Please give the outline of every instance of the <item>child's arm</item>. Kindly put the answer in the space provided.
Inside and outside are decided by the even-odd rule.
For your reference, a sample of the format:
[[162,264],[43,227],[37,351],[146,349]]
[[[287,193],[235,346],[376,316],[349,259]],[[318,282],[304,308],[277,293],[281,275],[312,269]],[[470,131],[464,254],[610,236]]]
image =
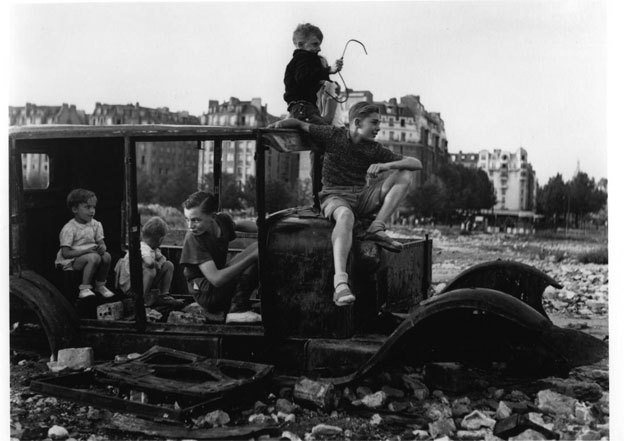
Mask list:
[[85,254],[92,253],[97,253],[97,245],[93,245],[92,247],[83,249],[73,249],[67,246],[61,246],[61,253],[64,259],[70,259],[78,257]]
[[102,255],[106,252],[107,248],[105,244],[103,239],[96,241],[97,246],[96,250],[98,253],[98,254]]
[[405,156],[401,159],[396,161],[381,163],[371,164],[368,169],[367,172],[368,175],[375,177],[381,172],[393,169],[398,170],[408,170],[413,171],[422,169],[422,165],[421,161],[415,158],[407,156]]
[[310,129],[310,123],[305,122],[294,118],[289,118],[270,124],[267,128],[290,128],[299,129],[309,133]]
[[242,273],[246,269],[257,261],[258,256],[257,243],[249,248],[253,247],[249,253],[231,265],[219,270],[212,259],[204,262],[199,265],[199,268],[206,279],[215,287],[220,287],[226,284]]

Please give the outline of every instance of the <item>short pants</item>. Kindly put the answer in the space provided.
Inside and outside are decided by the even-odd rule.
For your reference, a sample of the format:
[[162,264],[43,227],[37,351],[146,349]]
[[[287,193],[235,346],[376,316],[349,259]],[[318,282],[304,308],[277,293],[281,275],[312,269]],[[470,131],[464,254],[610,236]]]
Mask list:
[[371,185],[363,186],[339,186],[325,187],[319,194],[321,202],[321,211],[326,218],[333,219],[333,214],[336,209],[341,206],[345,206],[351,209],[356,216],[361,217],[366,217],[376,213],[381,207],[383,203],[382,194],[382,187],[385,179],[379,179]]

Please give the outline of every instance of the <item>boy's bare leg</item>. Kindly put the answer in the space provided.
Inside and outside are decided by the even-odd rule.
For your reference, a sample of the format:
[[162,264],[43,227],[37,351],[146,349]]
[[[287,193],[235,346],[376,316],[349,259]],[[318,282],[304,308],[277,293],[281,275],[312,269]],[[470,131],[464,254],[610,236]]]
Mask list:
[[167,260],[163,264],[160,269],[158,273],[158,278],[160,279],[158,284],[161,294],[169,294],[170,292],[173,275],[174,270],[174,266],[172,262]]
[[350,304],[355,301],[355,297],[351,291],[348,282],[348,275],[346,271],[347,260],[352,244],[352,234],[354,223],[354,214],[350,208],[344,206],[340,206],[333,211],[335,225],[331,236],[335,270],[334,277],[334,293],[333,300],[336,305],[341,306]]
[[335,225],[333,229],[331,239],[333,251],[335,274],[346,273],[346,268],[347,260],[352,244],[352,232],[354,224],[354,216],[352,211],[348,208],[344,206],[340,206],[334,210],[333,217],[335,221]]
[[97,269],[95,281],[98,282],[105,282],[107,278],[111,262],[111,258],[110,253],[106,252],[100,256],[100,263]]
[[397,171],[391,174],[383,183],[381,193],[382,191],[383,204],[376,217],[375,220],[385,224],[396,210],[407,193],[411,180],[412,172],[405,170],[403,171]]
[[82,285],[90,285],[95,275],[99,265],[101,261],[100,255],[95,253],[87,253],[89,254],[84,254],[76,258],[73,263],[73,269],[77,271],[82,271]]
[[144,298],[152,287],[158,271],[154,268],[149,268],[143,267],[142,276],[143,288]]

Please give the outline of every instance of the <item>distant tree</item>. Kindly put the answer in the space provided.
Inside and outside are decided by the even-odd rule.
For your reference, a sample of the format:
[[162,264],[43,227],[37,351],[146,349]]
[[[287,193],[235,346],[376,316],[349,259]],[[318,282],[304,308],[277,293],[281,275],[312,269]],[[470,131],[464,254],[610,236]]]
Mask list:
[[139,203],[146,203],[144,204],[156,203],[156,197],[158,190],[154,181],[145,171],[139,170],[137,174],[137,198]]
[[184,200],[192,193],[197,191],[197,183],[192,174],[185,167],[177,167],[157,181],[158,194],[156,196],[157,201],[162,205],[175,207],[179,207]]
[[597,212],[606,205],[607,198],[607,194],[597,189],[596,183],[592,177],[591,180],[585,172],[578,172],[568,184],[570,201],[570,213],[574,215],[574,223],[577,228],[581,219],[587,214]]
[[406,205],[413,208],[414,214],[420,217],[446,217],[448,214],[448,197],[445,183],[438,177],[432,174],[422,186],[414,189],[409,192],[406,198]]
[[561,174],[557,174],[549,179],[548,183],[543,187],[539,187],[537,191],[536,203],[537,207],[537,212],[549,218],[553,227],[559,225],[560,220],[564,218],[568,210],[569,199],[568,190],[568,186],[564,182]]
[[270,213],[297,205],[297,190],[296,186],[288,185],[281,181],[277,180],[270,180],[266,183],[265,190],[265,203],[267,212]]
[[[220,189],[221,207],[224,209],[238,210],[244,208],[244,194],[243,187],[240,182],[238,182],[233,174],[227,173],[221,173]],[[202,190],[215,193],[214,180],[212,172],[204,175]]]

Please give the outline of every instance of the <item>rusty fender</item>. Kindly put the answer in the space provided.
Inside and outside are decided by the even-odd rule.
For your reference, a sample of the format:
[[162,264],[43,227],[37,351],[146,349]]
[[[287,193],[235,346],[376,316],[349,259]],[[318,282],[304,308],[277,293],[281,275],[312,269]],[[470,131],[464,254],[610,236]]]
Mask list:
[[504,292],[517,298],[529,305],[550,321],[542,305],[542,298],[544,290],[548,285],[560,289],[564,287],[551,277],[534,267],[519,262],[511,261],[497,260],[476,265],[469,268],[461,273],[449,283],[440,293],[444,293],[463,288],[488,288]]
[[57,350],[73,346],[78,335],[79,327],[79,321],[74,309],[63,295],[52,285],[37,273],[30,271],[24,271],[19,275],[10,275],[10,294],[20,300],[31,310],[36,314],[46,334],[52,355],[56,357]]
[[395,330],[377,352],[356,371],[350,375],[323,379],[337,385],[347,384],[365,377],[386,361],[398,359],[403,363],[423,364],[429,362],[449,361],[473,363],[481,363],[489,361],[505,361],[527,375],[540,375],[547,373],[567,371],[573,367],[594,363],[607,356],[609,347],[599,339],[575,330],[559,328],[535,310],[518,299],[502,292],[483,288],[455,290],[422,302]]

